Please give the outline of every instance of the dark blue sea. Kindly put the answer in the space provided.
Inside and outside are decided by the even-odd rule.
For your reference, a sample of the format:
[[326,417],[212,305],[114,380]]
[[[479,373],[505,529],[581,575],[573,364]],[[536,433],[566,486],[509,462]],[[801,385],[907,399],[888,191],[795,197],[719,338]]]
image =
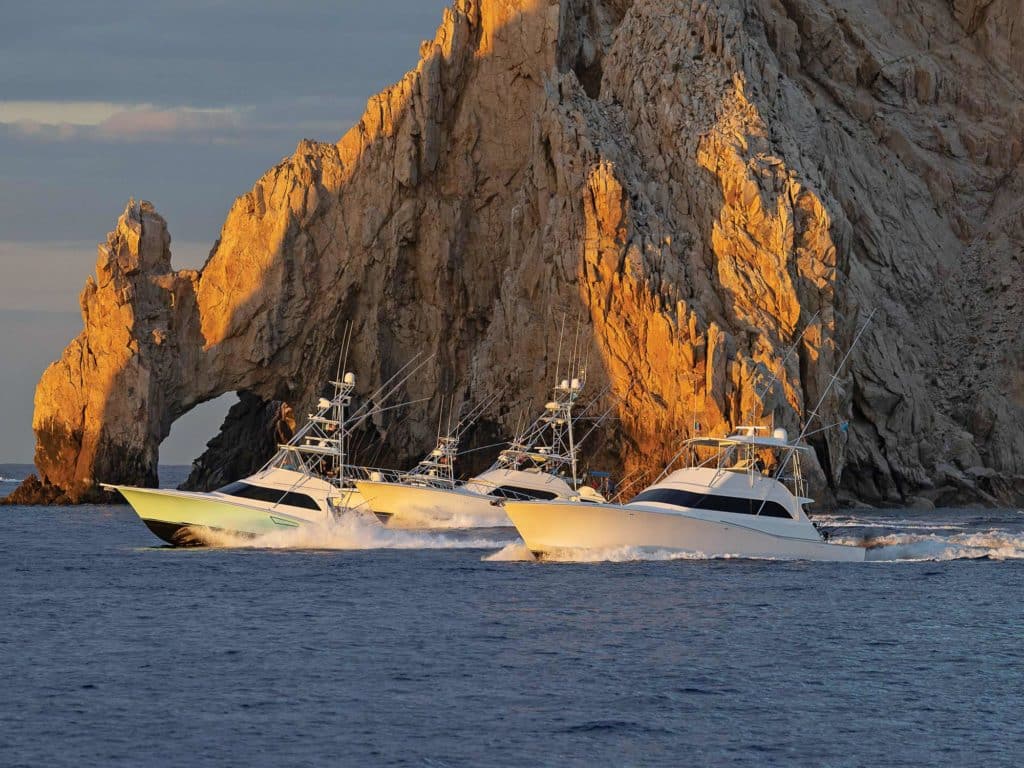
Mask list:
[[[537,563],[518,557],[512,531],[347,535],[321,543],[178,550],[163,547],[125,506],[0,509],[0,766],[17,766],[733,766],[842,766],[1021,765],[1024,761],[1024,516],[1020,510],[864,511],[825,517],[835,537],[879,544],[865,565],[674,559],[666,553],[595,552],[591,562]],[[28,468],[0,465],[0,477],[19,479]]]

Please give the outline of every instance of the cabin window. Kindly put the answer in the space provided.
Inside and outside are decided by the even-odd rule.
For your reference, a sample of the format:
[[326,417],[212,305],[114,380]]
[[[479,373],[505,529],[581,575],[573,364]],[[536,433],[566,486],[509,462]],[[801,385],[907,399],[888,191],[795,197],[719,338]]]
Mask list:
[[512,486],[500,486],[491,491],[490,495],[500,498],[515,499],[551,500],[558,497],[557,493],[541,490]]
[[673,506],[738,514],[756,515],[760,509],[760,515],[774,518],[793,519],[783,505],[772,501],[765,501],[762,508],[762,500],[709,494],[705,494],[666,488],[655,488],[643,492],[629,502],[655,502],[669,504]]
[[242,482],[235,482],[221,488],[217,492],[233,496],[306,509],[319,510],[319,505],[310,497],[304,494],[252,485]]

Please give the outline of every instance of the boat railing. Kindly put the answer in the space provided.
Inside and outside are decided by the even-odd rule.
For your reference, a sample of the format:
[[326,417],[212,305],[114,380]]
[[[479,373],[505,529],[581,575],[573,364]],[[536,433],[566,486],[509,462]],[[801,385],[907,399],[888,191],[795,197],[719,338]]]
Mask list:
[[351,465],[345,465],[344,470],[344,475],[347,480],[354,480],[375,482],[426,485],[441,487],[451,487],[455,483],[450,479],[441,475],[431,475],[425,472],[414,473],[409,471],[385,468]]

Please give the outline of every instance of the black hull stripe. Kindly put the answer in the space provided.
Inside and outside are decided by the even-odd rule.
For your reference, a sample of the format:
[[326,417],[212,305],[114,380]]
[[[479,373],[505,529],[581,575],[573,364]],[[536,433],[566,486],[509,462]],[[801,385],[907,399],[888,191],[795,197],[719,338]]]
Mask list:
[[236,532],[228,532],[223,529],[201,526],[193,526],[186,524],[161,521],[146,519],[142,519],[147,527],[159,538],[175,547],[201,547],[209,545],[203,538],[203,532],[228,533],[232,535],[248,538],[256,538],[251,534]]

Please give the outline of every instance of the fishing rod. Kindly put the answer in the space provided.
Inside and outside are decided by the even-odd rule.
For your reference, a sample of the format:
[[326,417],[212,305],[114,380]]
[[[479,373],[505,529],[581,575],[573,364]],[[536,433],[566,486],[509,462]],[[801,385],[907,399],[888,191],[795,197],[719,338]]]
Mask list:
[[[779,371],[784,371],[789,359],[799,346],[809,329],[818,318],[820,314],[820,310],[812,315],[810,319],[806,322],[802,330],[798,336],[787,349],[783,358],[766,383],[765,382],[763,388],[760,392],[755,387],[755,395],[761,402],[778,380]],[[748,380],[753,379],[754,371],[752,371]]]
[[[870,325],[877,310],[872,309],[864,323],[855,336],[849,348],[830,378],[825,389],[804,425],[800,433],[792,443],[789,449],[774,476],[774,480],[778,482],[784,470],[795,454],[797,444],[807,436],[807,431],[834,385],[838,381],[839,375],[865,332]],[[759,516],[767,501],[769,486],[756,513]]]
[[385,402],[399,390],[411,377],[437,355],[433,354],[423,357],[424,353],[419,352],[409,361],[372,393],[366,397],[362,406],[354,411],[345,423],[351,423],[369,416],[375,407],[374,403],[378,400]]
[[[811,325],[818,317],[821,312],[816,312],[805,325],[800,334],[788,348],[780,364],[779,369],[784,370],[785,365],[791,356],[799,346]],[[689,441],[687,441],[671,459],[665,466],[661,473],[657,477],[654,482],[660,482],[669,472],[671,468],[689,447]],[[763,400],[763,398],[774,383],[778,381],[778,371],[772,373],[771,377],[765,386],[762,393],[755,392],[759,400]]]

